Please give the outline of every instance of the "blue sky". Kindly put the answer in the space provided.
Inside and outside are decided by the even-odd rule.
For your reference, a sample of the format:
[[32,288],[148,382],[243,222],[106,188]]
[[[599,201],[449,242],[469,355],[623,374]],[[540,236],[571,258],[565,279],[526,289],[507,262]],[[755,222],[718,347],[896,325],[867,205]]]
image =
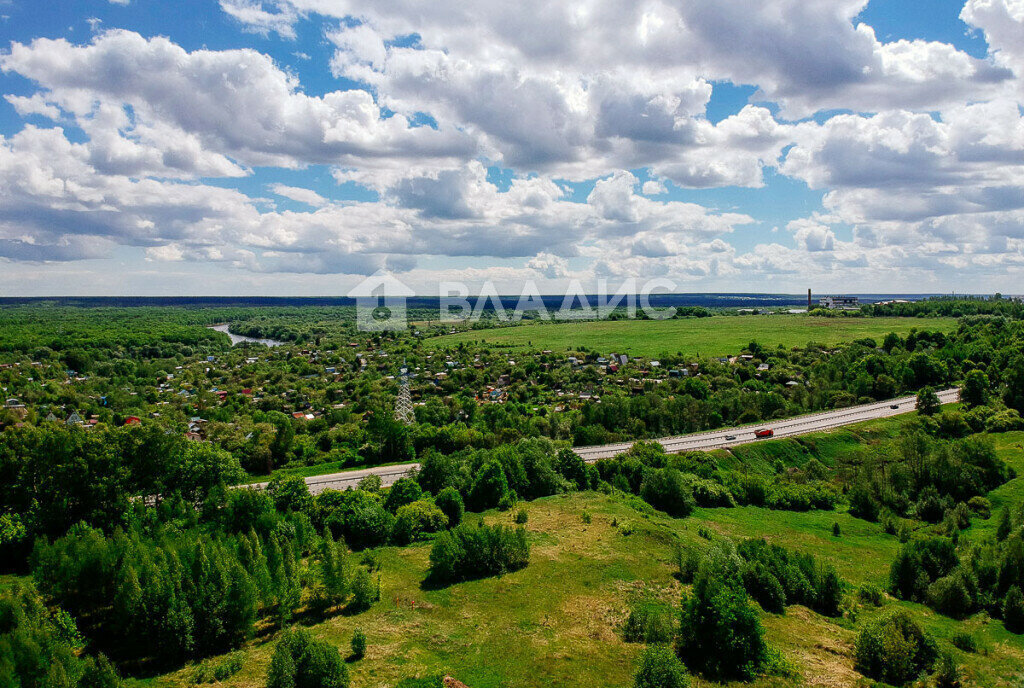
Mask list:
[[1024,81],[1024,2],[1017,0],[780,0],[579,1],[424,5],[410,0],[359,3],[348,0],[0,0],[0,295],[91,294],[340,294],[376,269],[390,270],[423,293],[435,293],[441,280],[494,281],[502,291],[517,291],[526,279],[555,292],[570,281],[670,278],[680,291],[1017,291],[1024,262]]

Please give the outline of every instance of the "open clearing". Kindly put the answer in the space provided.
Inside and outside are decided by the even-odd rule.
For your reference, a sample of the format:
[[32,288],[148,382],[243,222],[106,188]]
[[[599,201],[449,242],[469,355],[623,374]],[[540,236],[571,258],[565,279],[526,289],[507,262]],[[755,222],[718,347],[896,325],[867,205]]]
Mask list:
[[874,338],[879,341],[890,331],[905,336],[912,329],[949,332],[956,330],[957,322],[954,318],[828,318],[797,315],[719,316],[659,321],[640,320],[596,321],[546,324],[541,323],[481,330],[469,330],[433,338],[429,342],[445,347],[467,342],[479,342],[514,348],[549,349],[555,351],[573,350],[580,347],[606,354],[613,352],[652,357],[678,353],[688,356],[720,356],[736,353],[753,340],[768,348],[803,346],[812,341],[827,346],[862,338]]

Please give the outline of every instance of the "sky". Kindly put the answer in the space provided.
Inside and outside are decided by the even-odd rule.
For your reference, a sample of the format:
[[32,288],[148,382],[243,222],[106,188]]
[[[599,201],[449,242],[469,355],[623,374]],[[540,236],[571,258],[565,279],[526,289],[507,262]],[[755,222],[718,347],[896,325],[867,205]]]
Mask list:
[[423,295],[436,295],[442,281],[493,282],[502,293],[517,293],[529,279],[544,293],[634,280],[669,279],[681,292],[1024,293],[1024,0],[474,0],[468,3],[396,0],[0,0],[0,295],[343,295],[366,276],[385,269]]

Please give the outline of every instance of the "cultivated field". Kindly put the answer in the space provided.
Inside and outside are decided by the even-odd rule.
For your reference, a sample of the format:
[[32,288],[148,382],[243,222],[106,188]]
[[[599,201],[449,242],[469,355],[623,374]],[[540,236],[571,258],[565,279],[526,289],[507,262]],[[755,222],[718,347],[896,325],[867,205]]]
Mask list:
[[879,342],[889,331],[904,335],[914,328],[950,332],[957,328],[956,320],[951,318],[823,318],[797,315],[773,315],[769,316],[721,316],[660,321],[601,321],[526,325],[486,330],[469,330],[429,340],[442,346],[456,346],[463,342],[478,342],[504,346],[563,351],[582,347],[603,353],[617,352],[652,357],[678,353],[688,356],[719,356],[736,353],[754,339],[764,347],[802,346],[812,341],[827,346],[866,337],[875,338]]

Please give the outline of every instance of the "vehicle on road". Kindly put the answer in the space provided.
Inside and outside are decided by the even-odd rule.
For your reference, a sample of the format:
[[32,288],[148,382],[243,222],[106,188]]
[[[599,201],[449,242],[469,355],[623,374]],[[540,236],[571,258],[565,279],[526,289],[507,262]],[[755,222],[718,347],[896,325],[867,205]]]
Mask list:
[[897,404],[894,404],[890,406],[890,409],[897,410],[901,407]]
[[763,429],[755,431],[755,438],[770,438],[774,436],[774,429]]
[[728,441],[736,440],[738,438],[734,435],[726,435],[724,439]]

